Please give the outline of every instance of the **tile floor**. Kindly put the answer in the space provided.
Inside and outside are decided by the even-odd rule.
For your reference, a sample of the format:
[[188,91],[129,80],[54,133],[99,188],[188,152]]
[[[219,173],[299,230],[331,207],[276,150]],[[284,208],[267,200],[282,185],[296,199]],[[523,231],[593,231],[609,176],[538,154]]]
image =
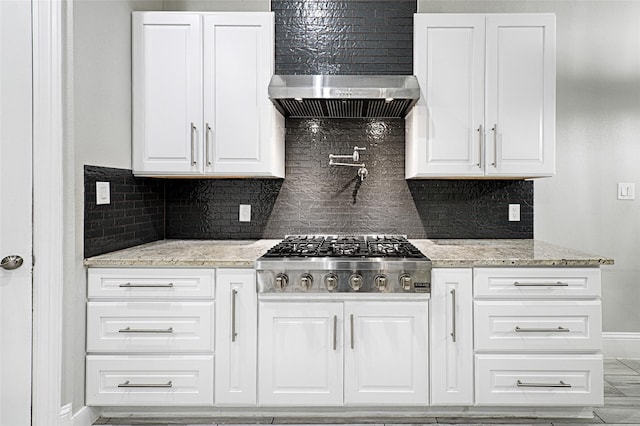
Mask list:
[[101,418],[93,425],[112,425],[123,426],[136,425],[157,426],[180,425],[223,425],[232,424],[236,426],[245,425],[273,424],[286,425],[318,425],[339,424],[347,426],[414,426],[426,424],[441,424],[473,426],[506,425],[567,426],[595,424],[620,425],[633,425],[640,426],[640,359],[606,359],[604,365],[604,406],[594,408],[594,419],[549,419],[521,418],[461,418],[451,417],[389,418],[372,418],[368,419],[358,418],[301,418],[279,417],[241,418],[218,418],[206,417],[177,419],[157,418],[139,418],[135,419],[109,418]]

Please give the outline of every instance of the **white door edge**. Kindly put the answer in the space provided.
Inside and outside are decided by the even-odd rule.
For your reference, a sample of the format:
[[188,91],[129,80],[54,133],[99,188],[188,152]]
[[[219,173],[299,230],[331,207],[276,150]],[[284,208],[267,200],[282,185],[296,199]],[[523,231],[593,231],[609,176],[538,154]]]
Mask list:
[[63,32],[62,20],[64,4],[69,0],[32,0],[33,60],[33,247],[35,259],[33,278],[33,348],[32,425],[54,424],[58,422],[61,405],[62,328],[63,249],[63,139],[62,68],[63,54],[62,50]]

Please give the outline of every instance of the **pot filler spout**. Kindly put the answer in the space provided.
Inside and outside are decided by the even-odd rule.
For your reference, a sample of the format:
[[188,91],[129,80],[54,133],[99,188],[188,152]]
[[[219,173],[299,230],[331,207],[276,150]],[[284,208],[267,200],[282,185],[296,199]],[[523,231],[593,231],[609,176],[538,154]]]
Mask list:
[[420,89],[415,76],[388,75],[273,75],[268,90],[269,97],[276,107],[285,117],[294,118],[404,118],[419,99]]

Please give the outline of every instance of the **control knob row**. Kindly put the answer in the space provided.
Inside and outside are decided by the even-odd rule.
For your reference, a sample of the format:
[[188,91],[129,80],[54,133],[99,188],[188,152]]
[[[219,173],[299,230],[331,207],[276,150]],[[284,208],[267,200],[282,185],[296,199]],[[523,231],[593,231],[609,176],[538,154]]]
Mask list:
[[[362,288],[364,282],[363,277],[359,274],[352,274],[349,278],[349,285],[355,292]],[[328,291],[334,291],[338,286],[338,278],[335,274],[331,273],[325,277],[324,282]],[[383,291],[387,288],[388,282],[387,276],[380,274],[375,276],[374,281],[374,285],[377,290]],[[282,291],[288,286],[288,276],[285,274],[278,274],[275,278],[275,289]],[[399,278],[399,284],[402,289],[406,291],[411,290],[412,282],[412,277],[408,274],[402,274]],[[313,283],[313,278],[311,274],[305,273],[300,276],[300,287],[306,290],[312,287]]]

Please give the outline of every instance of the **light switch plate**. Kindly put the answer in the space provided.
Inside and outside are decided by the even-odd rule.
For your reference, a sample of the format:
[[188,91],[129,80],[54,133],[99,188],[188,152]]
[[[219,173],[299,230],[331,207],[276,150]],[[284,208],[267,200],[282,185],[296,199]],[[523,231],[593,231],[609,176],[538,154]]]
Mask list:
[[520,204],[509,204],[509,221],[520,221]]
[[622,200],[635,200],[635,183],[618,183],[617,194],[617,199]]
[[101,205],[110,204],[110,182],[96,182],[96,204]]
[[239,205],[239,221],[242,222],[250,222],[251,220],[251,205],[241,205],[243,204]]

